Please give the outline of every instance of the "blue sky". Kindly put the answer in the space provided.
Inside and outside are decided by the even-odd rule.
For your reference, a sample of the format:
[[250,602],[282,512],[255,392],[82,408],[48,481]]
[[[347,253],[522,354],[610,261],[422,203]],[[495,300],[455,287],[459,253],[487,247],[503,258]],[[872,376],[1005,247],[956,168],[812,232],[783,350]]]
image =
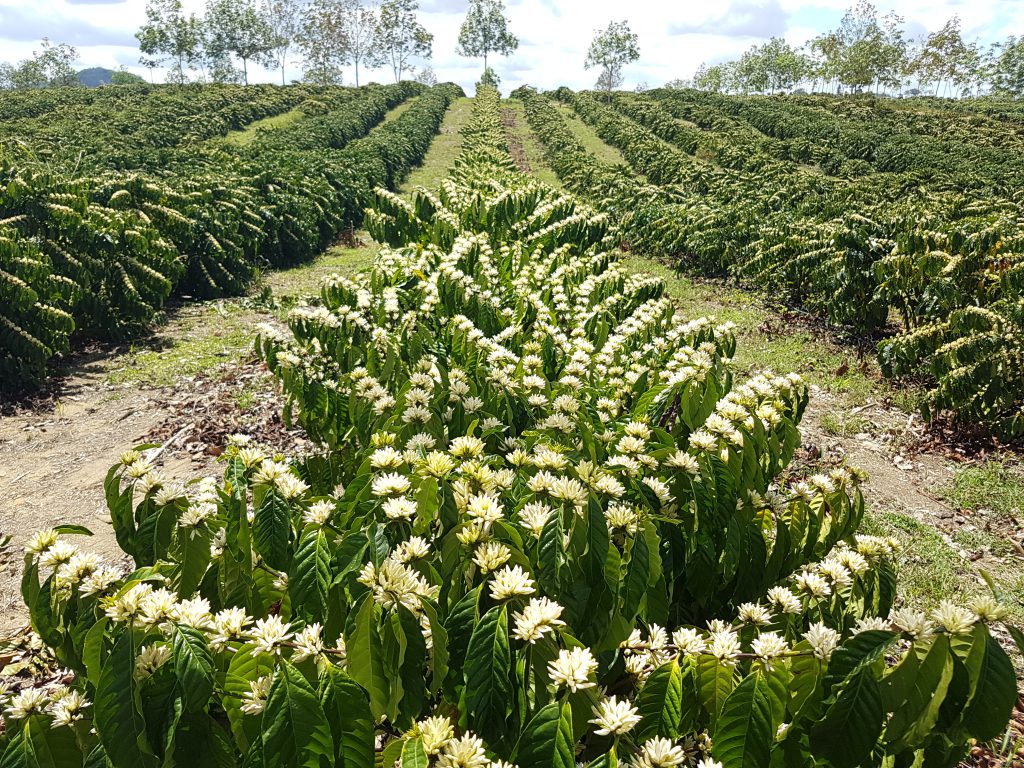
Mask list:
[[[776,34],[798,44],[837,25],[850,0],[721,0],[713,2],[639,0],[627,4],[605,0],[506,0],[512,28],[522,45],[513,56],[493,62],[507,90],[525,83],[544,88],[566,85],[576,88],[592,86],[597,74],[583,69],[586,49],[594,32],[612,20],[627,19],[640,40],[641,60],[625,70],[626,88],[642,82],[654,87],[674,78],[690,76],[700,63],[724,61]],[[80,66],[126,67],[143,75],[133,34],[145,18],[143,0],[0,0],[0,61],[16,61],[32,53],[42,36],[77,46]],[[908,30],[916,34],[936,29],[955,13],[961,17],[965,37],[988,43],[1013,34],[1024,35],[1024,0],[877,0],[880,13],[894,10],[905,17]],[[441,80],[452,80],[469,88],[479,75],[483,62],[459,57],[454,53],[457,31],[467,4],[466,0],[421,0],[421,20],[435,36],[433,67]],[[279,81],[279,73],[258,72],[252,80]],[[300,77],[300,61],[290,63],[287,77]],[[188,8],[201,12],[204,0],[183,0]],[[370,76],[381,81],[390,80],[390,72],[382,70]]]

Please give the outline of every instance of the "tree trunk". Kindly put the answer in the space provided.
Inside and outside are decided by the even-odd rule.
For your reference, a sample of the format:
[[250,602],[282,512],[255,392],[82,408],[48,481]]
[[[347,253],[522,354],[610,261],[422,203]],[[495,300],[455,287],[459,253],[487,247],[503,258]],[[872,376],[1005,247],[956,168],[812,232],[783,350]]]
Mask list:
[[243,64],[243,72],[244,84],[248,86],[247,71],[247,59],[241,56]]
[[355,67],[355,85],[358,89],[359,85],[359,59],[355,57],[354,61]]
[[488,67],[488,55],[487,57],[488,52],[486,49],[484,52],[484,59],[485,71],[484,69],[485,74],[486,74]]

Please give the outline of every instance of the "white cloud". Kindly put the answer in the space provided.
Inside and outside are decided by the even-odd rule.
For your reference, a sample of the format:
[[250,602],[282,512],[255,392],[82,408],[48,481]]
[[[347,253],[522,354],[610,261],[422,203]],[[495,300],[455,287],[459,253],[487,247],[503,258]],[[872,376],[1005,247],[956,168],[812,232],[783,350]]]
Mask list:
[[[524,83],[547,89],[564,84],[574,88],[591,87],[597,74],[582,67],[591,36],[610,21],[626,18],[640,39],[641,60],[625,69],[626,88],[642,82],[655,86],[674,78],[689,76],[702,61],[715,62],[728,59],[768,37],[781,34],[794,44],[835,26],[852,0],[728,0],[716,3],[658,2],[643,0],[627,5],[611,0],[507,0],[511,27],[521,40],[520,49],[510,58],[493,57],[490,62],[502,77],[505,92]],[[145,0],[0,0],[0,60],[16,61],[31,54],[42,36],[77,45],[81,66],[115,67],[125,64],[140,74],[148,74],[138,63],[132,36],[145,19]],[[1024,0],[878,0],[879,13],[894,10],[905,17],[909,31],[935,29],[956,13],[961,18],[965,37],[989,42],[1024,30]],[[483,61],[461,58],[453,52],[467,0],[421,0],[421,20],[435,36],[432,66],[440,79],[458,82],[468,91],[479,76]],[[274,83],[279,75],[261,70],[251,78]],[[361,79],[390,80],[390,70],[381,69]],[[200,13],[205,0],[184,0],[187,8]],[[288,78],[300,76],[298,61],[288,66]]]

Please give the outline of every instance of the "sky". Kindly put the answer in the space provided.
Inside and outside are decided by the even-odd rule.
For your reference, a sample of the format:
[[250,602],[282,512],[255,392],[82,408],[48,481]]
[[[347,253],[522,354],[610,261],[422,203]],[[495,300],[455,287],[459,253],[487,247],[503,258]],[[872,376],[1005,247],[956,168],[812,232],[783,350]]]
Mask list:
[[[582,67],[593,34],[613,20],[627,20],[640,39],[641,59],[624,70],[624,89],[643,84],[653,88],[673,79],[690,77],[699,64],[726,61],[775,35],[798,45],[824,31],[835,28],[851,0],[675,0],[671,2],[596,0],[505,0],[511,28],[521,42],[513,56],[489,60],[501,78],[504,93],[525,83],[543,89],[564,85],[576,89],[592,87],[598,72]],[[0,0],[0,60],[14,63],[30,55],[43,37],[77,46],[79,67],[125,67],[149,78],[149,72],[138,64],[139,51],[133,34],[145,20],[145,0]],[[1012,34],[1024,35],[1024,0],[874,0],[881,14],[893,10],[905,17],[907,31],[913,36],[940,28],[954,14],[961,18],[964,38],[988,44]],[[462,58],[454,53],[458,31],[468,0],[420,0],[420,20],[434,36],[432,65],[440,81],[455,81],[469,91],[481,73],[483,60]],[[361,82],[392,80],[390,69],[361,74]],[[280,72],[250,72],[250,81],[280,82]],[[289,79],[301,77],[301,61],[290,62],[286,74]],[[183,0],[187,9],[201,13],[204,0]]]

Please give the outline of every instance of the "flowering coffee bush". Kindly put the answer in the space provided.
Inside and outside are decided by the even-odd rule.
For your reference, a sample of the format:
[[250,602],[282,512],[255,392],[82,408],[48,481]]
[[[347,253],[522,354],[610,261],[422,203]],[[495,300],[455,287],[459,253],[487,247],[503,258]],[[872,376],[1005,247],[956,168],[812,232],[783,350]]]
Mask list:
[[285,388],[293,415],[325,446],[325,456],[289,462],[238,439],[224,451],[225,477],[179,486],[162,477],[139,451],[128,452],[108,473],[105,489],[118,542],[136,568],[130,574],[74,547],[71,527],[38,534],[28,548],[23,589],[35,630],[72,681],[69,686],[7,693],[4,764],[147,768],[173,764],[448,768],[613,766],[625,762],[638,768],[901,765],[954,765],[970,740],[1000,734],[1017,695],[1013,667],[987,627],[1002,615],[994,599],[966,608],[944,603],[930,615],[894,608],[893,544],[854,533],[864,510],[856,475],[845,470],[801,480],[787,474],[807,393],[799,378],[764,374],[736,384],[729,369],[735,341],[729,327],[678,318],[659,282],[629,274],[609,250],[611,225],[602,214],[515,171],[504,146],[495,90],[481,90],[457,167],[436,195],[420,192],[411,203],[381,192],[368,227],[385,246],[371,271],[357,280],[328,279],[318,302],[293,310],[289,336],[264,329],[257,346]]

